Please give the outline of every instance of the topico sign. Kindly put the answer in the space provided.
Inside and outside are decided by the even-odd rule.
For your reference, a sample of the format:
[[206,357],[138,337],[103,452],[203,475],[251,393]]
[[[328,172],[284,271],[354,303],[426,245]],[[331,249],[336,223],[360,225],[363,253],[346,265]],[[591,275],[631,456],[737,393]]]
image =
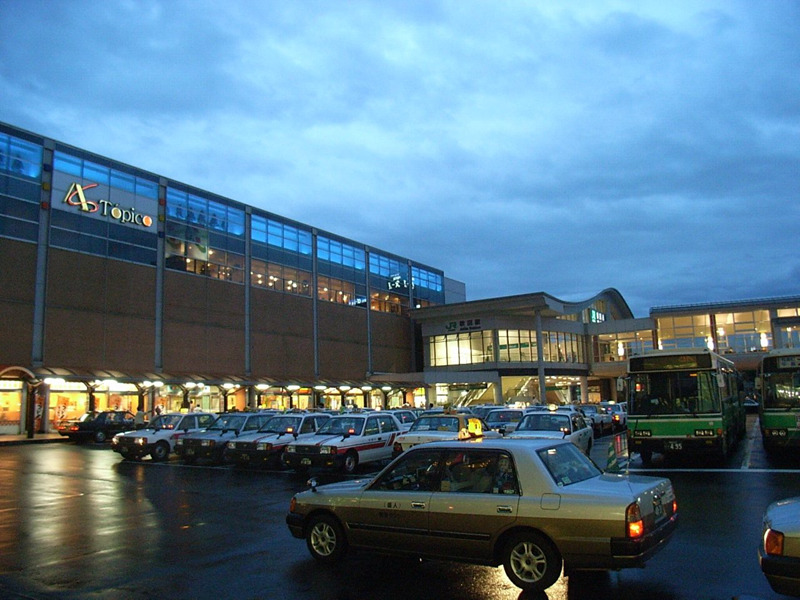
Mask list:
[[98,187],[98,184],[83,185],[73,182],[68,189],[62,203],[78,208],[81,212],[92,213],[117,221],[122,224],[134,224],[148,229],[153,223],[153,216],[139,213],[133,208],[121,208],[119,204],[106,199],[90,200],[86,198],[85,191],[92,188]]

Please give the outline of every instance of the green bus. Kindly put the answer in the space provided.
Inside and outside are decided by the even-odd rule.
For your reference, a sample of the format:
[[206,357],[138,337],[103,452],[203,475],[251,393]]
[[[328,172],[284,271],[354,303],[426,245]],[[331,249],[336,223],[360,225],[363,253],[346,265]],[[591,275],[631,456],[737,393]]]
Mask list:
[[639,453],[645,466],[650,463],[654,452],[669,455],[712,455],[724,460],[732,449],[745,434],[746,418],[740,386],[740,379],[733,362],[707,349],[657,350],[630,357],[628,361],[628,449]]
[[764,449],[769,453],[782,449],[800,447],[800,348],[772,350],[762,358],[756,382],[756,389],[760,395],[759,408],[759,419]]

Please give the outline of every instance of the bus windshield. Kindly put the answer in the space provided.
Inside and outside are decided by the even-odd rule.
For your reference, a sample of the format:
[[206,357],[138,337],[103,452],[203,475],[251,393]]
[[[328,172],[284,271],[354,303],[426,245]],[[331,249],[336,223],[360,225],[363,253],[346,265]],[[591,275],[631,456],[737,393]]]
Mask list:
[[676,414],[720,413],[721,409],[720,393],[714,371],[648,373],[634,374],[631,379],[631,395],[628,414],[642,416]]
[[800,371],[782,371],[780,372],[765,372],[763,376],[764,380],[763,385],[764,392],[763,399],[764,408],[795,408],[800,407]]

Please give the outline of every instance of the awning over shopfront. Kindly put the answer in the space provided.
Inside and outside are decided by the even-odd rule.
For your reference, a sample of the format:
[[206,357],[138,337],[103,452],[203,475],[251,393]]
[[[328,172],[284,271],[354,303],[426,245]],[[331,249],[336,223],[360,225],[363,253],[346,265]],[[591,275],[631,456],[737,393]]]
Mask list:
[[114,381],[118,383],[148,387],[152,384],[158,382],[162,385],[187,386],[186,384],[202,384],[206,386],[231,387],[255,387],[261,389],[269,388],[331,390],[362,390],[379,389],[388,387],[394,390],[427,387],[418,373],[383,374],[375,375],[363,380],[340,380],[326,379],[322,380],[257,378],[251,378],[202,373],[178,373],[126,372],[111,370],[84,370],[72,368],[52,367],[41,367],[30,369],[26,367],[9,365],[5,366],[0,365],[0,379],[35,379],[41,381],[49,379],[60,379],[71,382],[81,382],[90,385],[94,382]]

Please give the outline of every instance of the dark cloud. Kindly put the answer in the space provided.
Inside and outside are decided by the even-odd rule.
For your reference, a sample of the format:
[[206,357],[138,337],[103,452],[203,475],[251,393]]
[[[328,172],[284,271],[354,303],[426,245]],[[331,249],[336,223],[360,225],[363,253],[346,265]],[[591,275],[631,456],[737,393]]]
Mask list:
[[0,119],[43,134],[445,270],[447,275],[465,281],[470,299],[543,291],[565,299],[587,298],[610,286],[619,289],[638,317],[657,305],[797,294],[798,242],[792,226],[800,221],[795,197],[800,186],[800,38],[800,5],[793,1],[640,3],[623,9],[618,3],[443,2],[209,2],[193,1],[6,0],[1,11]]

